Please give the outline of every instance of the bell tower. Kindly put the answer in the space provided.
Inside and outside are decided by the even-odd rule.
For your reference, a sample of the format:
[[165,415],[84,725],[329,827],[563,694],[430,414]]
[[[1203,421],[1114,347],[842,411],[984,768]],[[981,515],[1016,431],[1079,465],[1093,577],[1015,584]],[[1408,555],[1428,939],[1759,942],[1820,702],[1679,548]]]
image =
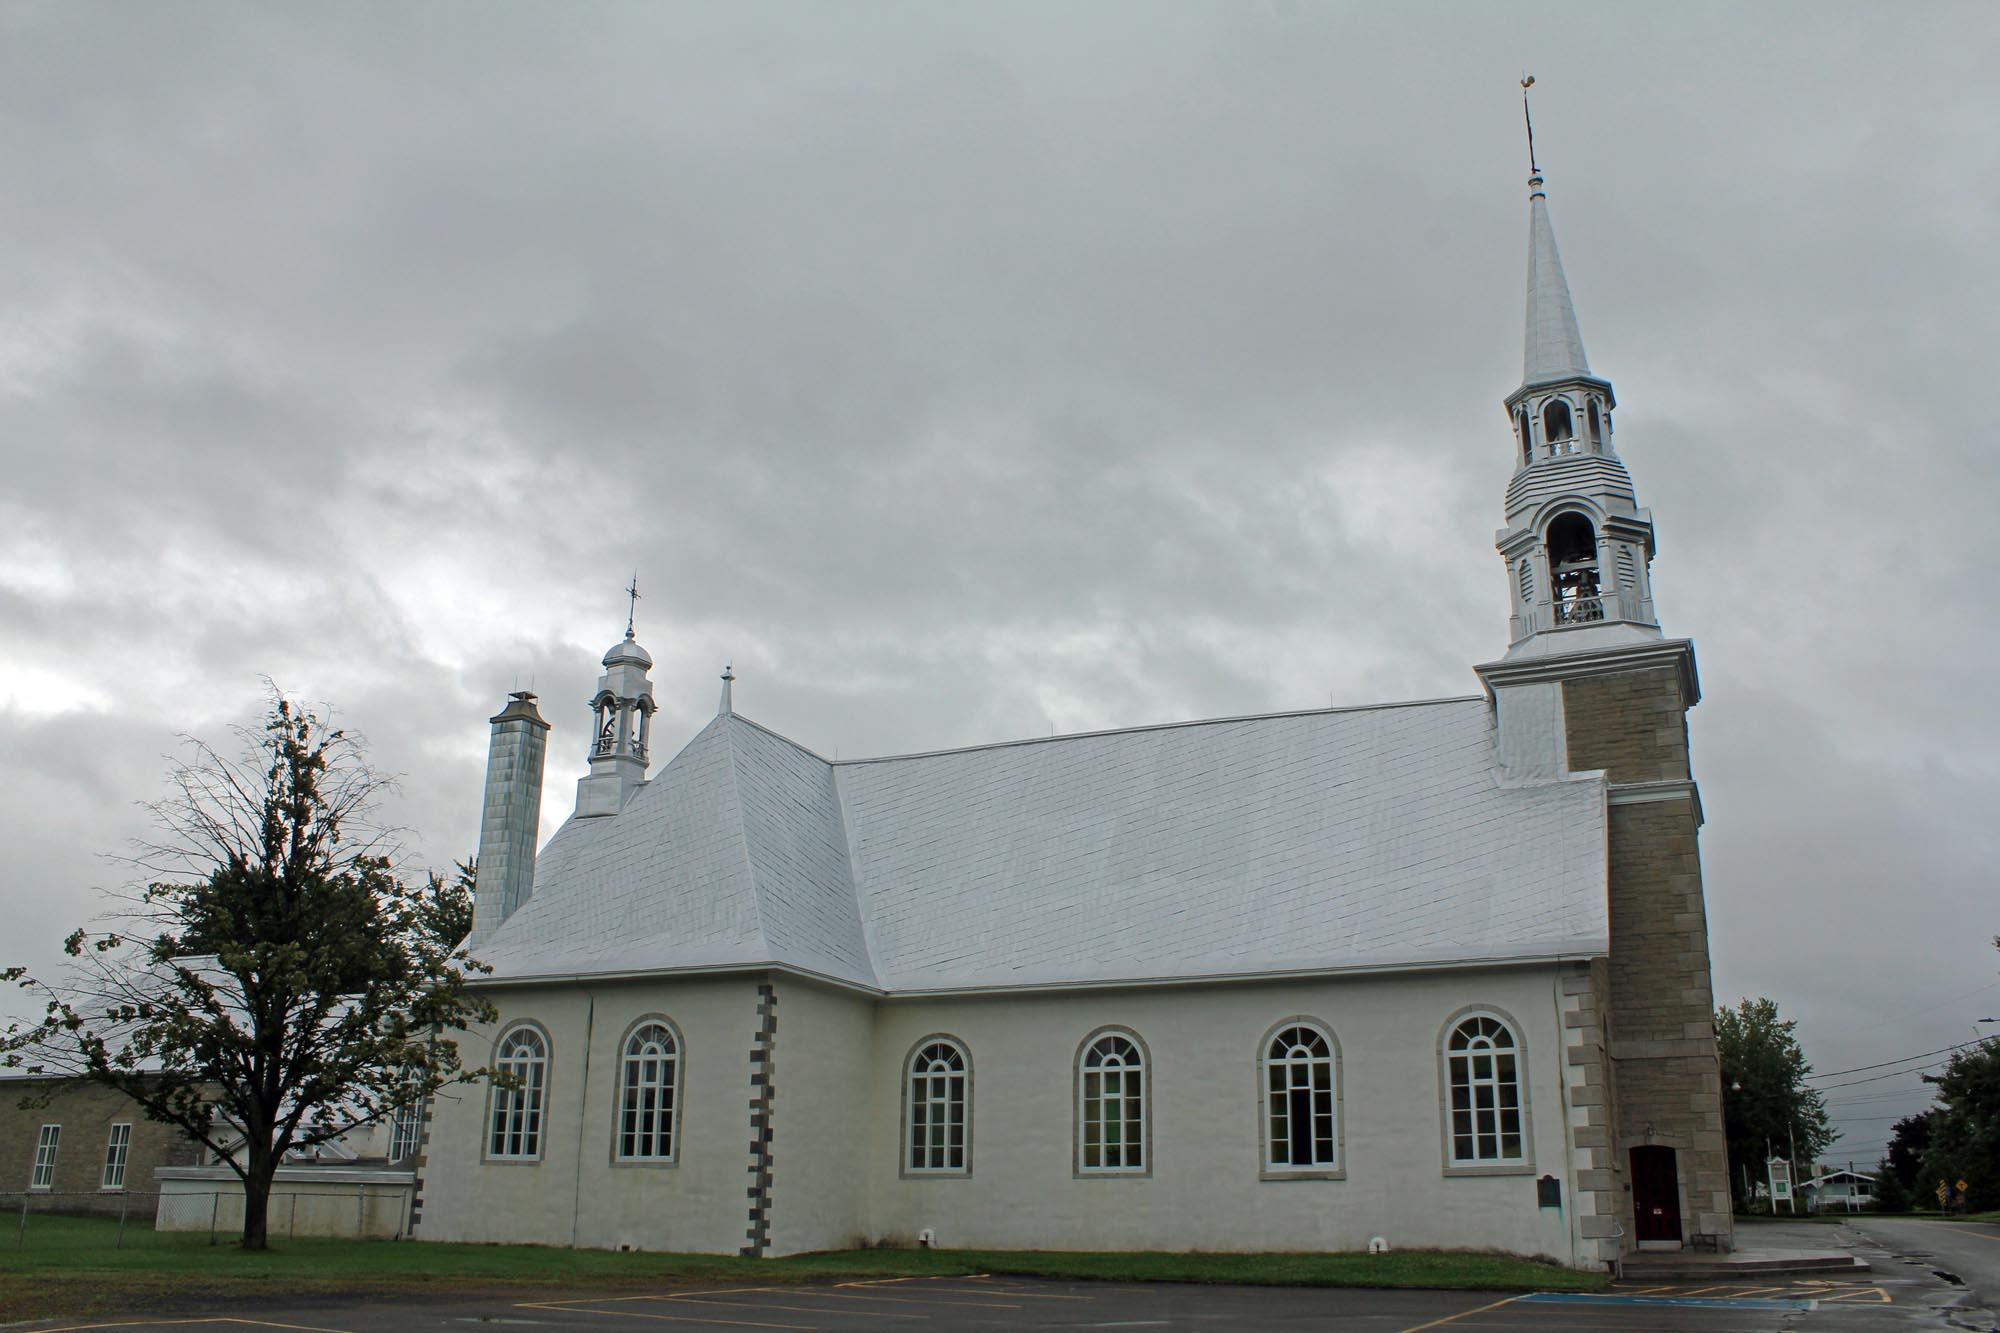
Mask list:
[[1562,981],[1565,1033],[1563,1075],[1574,1177],[1573,1219],[1580,1250],[1609,1261],[1637,1249],[1730,1249],[1733,1229],[1698,832],[1704,817],[1690,765],[1686,714],[1701,698],[1692,643],[1662,635],[1650,586],[1655,527],[1613,445],[1613,386],[1590,370],[1552,229],[1542,173],[1531,174],[1526,340],[1522,384],[1504,400],[1513,437],[1514,469],[1503,498],[1506,526],[1496,534],[1511,605],[1507,651],[1476,670],[1494,707],[1496,764],[1501,782],[1531,783],[1601,772],[1606,784],[1608,952],[1602,959],[1572,964]]
[[636,576],[628,592],[632,602],[625,638],[606,652],[601,662],[604,669],[591,700],[593,720],[589,773],[577,783],[576,818],[618,815],[633,792],[645,783],[649,763],[650,721],[656,709],[649,674],[653,659],[633,638],[637,593]]
[[1637,505],[1634,485],[1614,446],[1612,424],[1616,402],[1611,383],[1591,373],[1552,228],[1542,175],[1530,177],[1530,235],[1523,381],[1504,403],[1515,436],[1515,471],[1505,494],[1506,526],[1495,540],[1508,569],[1512,608],[1507,658],[1565,653],[1588,647],[1658,641],[1661,636],[1650,588],[1650,567],[1655,549],[1652,515]]

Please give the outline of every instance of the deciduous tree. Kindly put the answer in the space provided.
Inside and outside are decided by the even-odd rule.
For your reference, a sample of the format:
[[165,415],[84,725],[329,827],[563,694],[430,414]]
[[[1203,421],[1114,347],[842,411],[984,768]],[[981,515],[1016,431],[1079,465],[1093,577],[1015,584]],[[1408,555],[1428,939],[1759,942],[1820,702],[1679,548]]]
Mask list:
[[72,961],[67,977],[45,984],[16,967],[0,974],[44,995],[43,1018],[10,1027],[0,1047],[6,1065],[80,1074],[130,1095],[150,1118],[178,1126],[219,1154],[241,1178],[245,1201],[242,1245],[265,1249],[270,1188],[283,1155],[418,1105],[441,1087],[483,1074],[463,1069],[451,1032],[492,1018],[491,1006],[467,990],[468,975],[481,969],[460,947],[470,921],[469,866],[452,882],[406,883],[392,863],[392,840],[370,820],[385,783],[369,766],[357,740],[280,695],[261,730],[245,730],[237,757],[190,740],[191,757],[172,767],[169,797],[151,807],[159,837],[132,858],[147,881],[101,929],[75,931],[64,945]]
[[1794,1035],[1796,1021],[1781,1020],[1774,1000],[1744,998],[1735,1009],[1719,1008],[1715,1019],[1722,1074],[1724,1115],[1732,1184],[1741,1202],[1748,1202],[1746,1183],[1764,1180],[1767,1157],[1773,1153],[1810,1165],[1835,1138],[1819,1093],[1804,1084],[1811,1069]]

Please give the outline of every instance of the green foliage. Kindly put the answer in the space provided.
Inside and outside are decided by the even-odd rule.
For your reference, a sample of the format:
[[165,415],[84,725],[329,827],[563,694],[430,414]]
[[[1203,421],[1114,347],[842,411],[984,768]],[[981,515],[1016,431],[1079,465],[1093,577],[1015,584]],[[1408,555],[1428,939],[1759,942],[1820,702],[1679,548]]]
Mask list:
[[371,771],[357,741],[279,695],[261,731],[244,731],[242,756],[230,759],[198,741],[170,773],[171,796],[151,807],[160,838],[132,858],[148,881],[107,930],[76,930],[64,944],[73,963],[64,984],[46,984],[13,967],[0,975],[44,995],[43,1019],[10,1027],[0,1046],[5,1066],[81,1075],[124,1091],[154,1120],[174,1124],[221,1155],[243,1179],[246,1195],[244,1246],[262,1249],[270,1178],[287,1150],[314,1145],[422,1102],[444,1085],[471,1079],[447,1033],[492,1017],[492,1006],[467,991],[468,975],[484,970],[459,947],[471,923],[471,866],[413,887],[397,875],[389,836],[369,821],[385,782]]
[[1767,998],[1743,999],[1736,1009],[1718,1008],[1715,1029],[1721,1061],[1724,1116],[1732,1185],[1740,1205],[1748,1201],[1745,1178],[1756,1184],[1765,1180],[1767,1155],[1790,1156],[1794,1151],[1800,1168],[1808,1167],[1836,1137],[1819,1093],[1804,1084],[1811,1070],[1794,1035],[1796,1021],[1781,1020],[1775,1002]]
[[1924,1078],[1936,1087],[1937,1104],[1931,1115],[1930,1137],[1923,1151],[1922,1177],[1917,1189],[1923,1205],[1935,1204],[1936,1182],[1966,1180],[1968,1206],[1976,1210],[2000,1205],[2000,1043],[1989,1041],[1974,1049],[1955,1054],[1942,1074]]

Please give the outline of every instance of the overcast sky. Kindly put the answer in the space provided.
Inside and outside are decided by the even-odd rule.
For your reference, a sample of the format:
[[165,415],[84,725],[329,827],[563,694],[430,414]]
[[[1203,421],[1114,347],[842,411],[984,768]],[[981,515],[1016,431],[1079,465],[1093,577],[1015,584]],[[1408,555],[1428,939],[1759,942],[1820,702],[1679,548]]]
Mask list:
[[[1506,644],[1506,573],[1491,545],[1514,452],[1500,400],[1519,382],[1527,210],[1517,77],[1535,72],[1538,145],[1591,364],[1619,390],[1618,445],[1657,524],[1656,601],[1667,632],[1696,640],[1705,699],[1692,716],[1717,997],[1773,996],[1826,1072],[1965,1042],[2000,1006],[1995,579],[2000,472],[1990,391],[2000,356],[2000,11],[1989,5],[797,4],[13,4],[0,9],[0,960],[48,966],[61,935],[93,914],[181,732],[219,740],[264,707],[263,677],[337,710],[400,779],[413,866],[448,864],[474,847],[489,714],[532,683],[553,726],[543,836],[567,813],[586,750],[586,698],[637,568],[665,758],[712,714],[721,664],[735,661],[738,710],[827,755],[878,754],[1177,719],[1465,694]],[[1926,1101],[1913,1073],[1828,1093],[1852,1131],[1835,1156],[1874,1160],[1892,1118]]]

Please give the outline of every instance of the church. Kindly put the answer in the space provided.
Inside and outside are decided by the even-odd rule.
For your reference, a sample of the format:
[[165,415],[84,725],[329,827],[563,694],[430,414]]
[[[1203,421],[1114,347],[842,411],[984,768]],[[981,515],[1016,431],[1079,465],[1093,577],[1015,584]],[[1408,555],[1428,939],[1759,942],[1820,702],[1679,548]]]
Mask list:
[[716,717],[656,770],[651,658],[630,633],[605,654],[574,813],[537,852],[548,723],[525,692],[492,717],[471,947],[500,1020],[460,1039],[466,1064],[508,1071],[507,1085],[447,1088],[431,1105],[418,1164],[417,1237],[770,1256],[881,1243],[1007,1249],[1306,1251],[1428,1247],[1497,1249],[1594,1270],[1638,1249],[1729,1249],[1732,1233],[1707,935],[1685,714],[1700,698],[1692,643],[1664,636],[1651,592],[1654,523],[1614,445],[1613,385],[1589,369],[1538,173],[1531,177],[1524,380],[1505,401],[1514,462],[1497,543],[1511,606],[1509,642],[1466,697],[1197,721],[867,759],[830,760],[734,711],[727,673]]

